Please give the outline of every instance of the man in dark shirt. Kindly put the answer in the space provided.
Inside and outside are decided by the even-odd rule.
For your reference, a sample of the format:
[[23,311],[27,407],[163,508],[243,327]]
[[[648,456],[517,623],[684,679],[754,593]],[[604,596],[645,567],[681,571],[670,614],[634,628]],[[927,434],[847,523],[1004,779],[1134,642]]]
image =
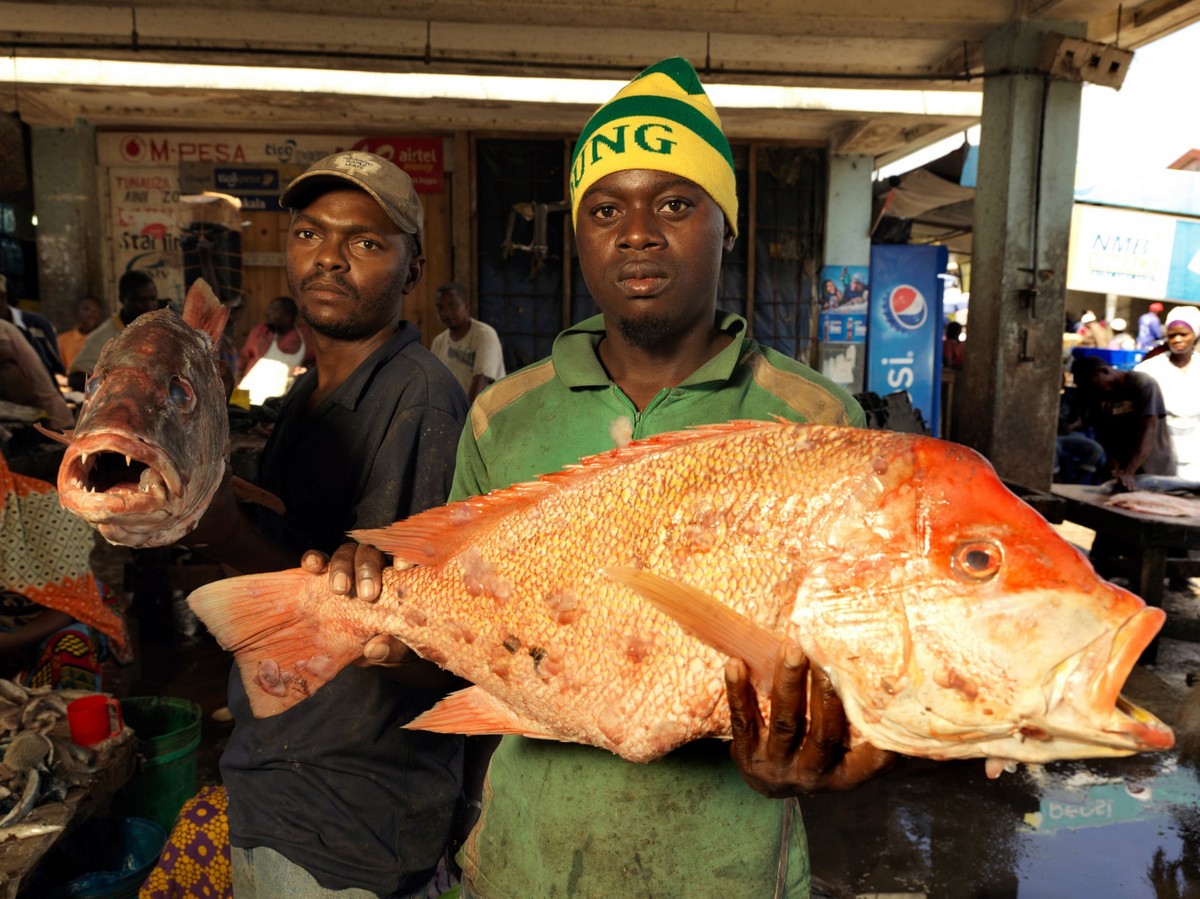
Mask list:
[[[280,200],[293,214],[286,248],[289,287],[314,338],[316,363],[289,392],[261,462],[260,485],[280,496],[287,510],[281,518],[265,512],[257,526],[239,511],[224,489],[190,541],[231,569],[244,573],[295,567],[309,548],[331,553],[351,528],[382,526],[445,501],[451,481],[456,442],[466,413],[465,395],[448,370],[423,347],[416,327],[401,319],[401,302],[422,275],[422,209],[408,176],[388,161],[369,153],[349,152],[326,157],[291,183]],[[235,894],[241,899],[284,896],[408,897],[422,895],[449,840],[461,794],[462,737],[404,730],[401,725],[439,700],[455,682],[435,667],[411,655],[396,669],[350,666],[309,700],[273,718],[254,719],[237,670],[231,677],[229,706],[236,724],[220,766],[228,794]]]
[[1072,365],[1073,378],[1085,404],[1086,416],[1107,456],[1111,474],[1125,490],[1136,490],[1135,476],[1140,473],[1170,475],[1176,474],[1176,463],[1166,425],[1166,409],[1160,388],[1153,378],[1141,372],[1116,369],[1094,355],[1074,358]]

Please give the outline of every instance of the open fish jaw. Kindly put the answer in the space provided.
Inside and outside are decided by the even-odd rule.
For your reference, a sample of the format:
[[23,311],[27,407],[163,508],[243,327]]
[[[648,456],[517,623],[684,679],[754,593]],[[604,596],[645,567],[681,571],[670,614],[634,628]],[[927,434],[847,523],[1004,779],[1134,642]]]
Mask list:
[[170,456],[136,436],[112,431],[97,431],[78,439],[70,448],[60,470],[58,485],[64,506],[89,521],[105,521],[114,514],[163,512],[176,515],[187,503],[187,484]]
[[108,541],[132,546],[165,545],[186,535],[200,518],[219,486],[219,471],[207,473],[202,465],[197,467],[198,479],[190,478],[180,471],[169,454],[137,437],[113,431],[96,431],[76,440],[69,448],[59,471],[58,487],[61,505],[95,527]]
[[928,658],[914,661],[909,684],[881,702],[879,693],[867,695],[839,671],[832,671],[851,722],[867,741],[883,749],[944,759],[984,757],[1031,763],[1072,758],[1113,757],[1172,748],[1174,733],[1152,715],[1118,695],[1141,653],[1157,633],[1164,615],[1160,609],[1144,608],[1113,629],[1107,630],[1048,670],[1040,684],[1030,677],[1023,688],[1019,663],[1009,675],[997,672],[987,680],[987,693],[964,695],[962,680],[948,683],[943,676],[925,677],[915,669],[934,670]]

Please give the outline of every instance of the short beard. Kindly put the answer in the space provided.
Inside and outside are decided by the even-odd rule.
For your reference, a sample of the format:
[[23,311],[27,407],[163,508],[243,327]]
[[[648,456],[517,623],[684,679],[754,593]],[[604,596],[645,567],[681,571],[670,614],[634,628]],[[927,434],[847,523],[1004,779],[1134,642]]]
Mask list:
[[635,318],[625,317],[619,318],[617,323],[619,333],[626,342],[632,346],[642,349],[652,349],[660,344],[662,340],[670,334],[670,322],[667,317],[660,315],[646,315]]

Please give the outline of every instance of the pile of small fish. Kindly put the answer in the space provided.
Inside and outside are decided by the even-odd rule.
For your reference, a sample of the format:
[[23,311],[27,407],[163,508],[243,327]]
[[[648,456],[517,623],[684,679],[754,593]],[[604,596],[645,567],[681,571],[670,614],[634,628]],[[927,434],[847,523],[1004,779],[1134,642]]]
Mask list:
[[45,803],[63,800],[71,787],[82,784],[95,772],[96,752],[72,742],[66,734],[66,706],[71,700],[87,695],[89,691],[53,691],[48,688],[27,688],[0,678],[0,842],[13,835],[12,831],[34,808]]

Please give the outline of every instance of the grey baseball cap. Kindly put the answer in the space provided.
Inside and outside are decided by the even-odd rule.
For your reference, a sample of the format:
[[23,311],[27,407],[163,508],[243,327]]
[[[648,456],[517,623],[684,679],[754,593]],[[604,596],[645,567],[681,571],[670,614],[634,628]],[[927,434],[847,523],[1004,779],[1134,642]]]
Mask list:
[[387,159],[367,151],[343,151],[328,156],[316,162],[302,174],[291,181],[280,197],[280,205],[287,209],[302,209],[320,190],[338,186],[330,182],[345,182],[368,193],[402,232],[416,235],[419,247],[423,247],[423,208],[410,178],[403,170]]

